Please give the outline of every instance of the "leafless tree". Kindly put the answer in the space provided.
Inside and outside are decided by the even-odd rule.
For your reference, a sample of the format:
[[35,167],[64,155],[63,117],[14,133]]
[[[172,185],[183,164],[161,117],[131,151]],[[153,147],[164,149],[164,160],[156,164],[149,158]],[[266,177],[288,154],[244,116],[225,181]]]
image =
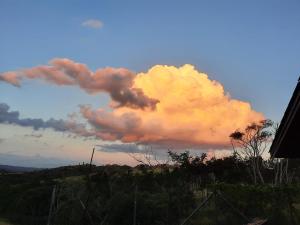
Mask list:
[[147,146],[144,146],[144,149],[139,153],[128,153],[131,157],[139,163],[143,165],[146,165],[150,167],[168,165],[170,160],[169,157],[166,159],[165,160],[161,159],[158,158],[157,154],[151,145]]
[[271,129],[272,129],[273,123],[271,120],[263,120],[258,123],[253,123],[245,128],[243,132],[238,130],[234,132],[230,135],[231,142],[234,152],[237,156],[242,158],[246,160],[249,160],[251,168],[251,172],[250,173],[252,177],[255,185],[259,182],[263,184],[266,183],[262,175],[261,170],[263,161],[262,156],[267,149],[271,142],[272,138],[274,134]]

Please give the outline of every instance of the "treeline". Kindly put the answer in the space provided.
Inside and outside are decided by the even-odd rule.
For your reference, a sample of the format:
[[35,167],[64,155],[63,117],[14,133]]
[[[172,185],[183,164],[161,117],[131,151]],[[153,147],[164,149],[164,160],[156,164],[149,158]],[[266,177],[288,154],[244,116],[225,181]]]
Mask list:
[[242,159],[235,154],[221,159],[212,158],[208,159],[206,155],[198,156],[192,156],[189,152],[179,153],[169,152],[171,160],[169,164],[159,164],[151,165],[141,164],[135,167],[113,165],[101,166],[90,166],[86,164],[39,171],[30,173],[18,174],[9,174],[3,173],[0,177],[0,217],[6,218],[14,224],[27,225],[41,225],[45,224],[58,225],[83,225],[87,224],[120,225],[143,225],[164,224],[168,225],[181,224],[204,201],[209,197],[209,201],[202,207],[188,220],[187,224],[199,224],[203,225],[222,224],[242,225],[257,217],[268,220],[269,224],[299,224],[300,218],[300,168],[299,160],[289,160],[289,173],[292,178],[286,182],[275,182],[281,162],[260,159],[262,176],[264,177],[264,184],[254,184],[251,175],[251,162],[247,159]]

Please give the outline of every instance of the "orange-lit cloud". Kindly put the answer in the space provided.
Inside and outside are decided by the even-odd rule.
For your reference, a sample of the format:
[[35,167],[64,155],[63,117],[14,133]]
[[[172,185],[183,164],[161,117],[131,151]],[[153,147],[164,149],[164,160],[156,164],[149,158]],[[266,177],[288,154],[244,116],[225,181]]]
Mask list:
[[90,131],[83,128],[78,132],[77,128],[70,131],[77,134],[81,132],[86,136],[95,136],[103,140],[112,141],[121,141],[125,143],[153,144],[173,148],[204,148],[208,149],[229,147],[229,134],[237,129],[242,129],[251,123],[264,119],[262,114],[253,110],[249,103],[231,98],[224,90],[223,86],[219,82],[209,79],[207,75],[198,71],[191,65],[185,65],[180,67],[157,65],[153,67],[147,72],[135,74],[128,70],[123,68],[118,69],[110,68],[99,69],[94,72],[88,69],[86,65],[74,62],[68,59],[53,59],[48,66],[39,66],[14,72],[8,72],[0,74],[0,80],[19,86],[23,78],[32,79],[41,79],[57,85],[75,85],[89,93],[105,92],[109,94],[113,102],[111,111],[106,111],[101,108],[95,110],[88,106],[81,106],[81,113],[91,126]]
[[112,104],[115,107],[125,106],[135,108],[149,108],[154,109],[158,101],[154,99],[147,97],[140,88],[133,87],[133,80],[135,76],[132,72],[124,68],[113,68],[109,67],[97,70],[93,73],[85,64],[77,63],[69,59],[54,59],[50,61],[49,65],[44,65],[33,67],[33,68],[7,72],[0,74],[0,81],[4,81],[16,86],[20,86],[22,79],[26,78],[29,79],[41,79],[47,82],[59,85],[73,85],[78,86],[82,89],[91,94],[95,93],[104,92],[108,93],[111,97],[113,101]]
[[225,93],[222,85],[216,81],[210,80],[206,74],[199,72],[191,65],[186,65],[179,67],[157,65],[151,68],[148,72],[137,74],[134,80],[134,87],[141,89],[148,97],[159,100],[156,106],[156,110],[143,110],[124,107],[115,109],[111,112],[107,112],[102,109],[94,110],[84,105],[81,109],[82,115],[95,127],[97,136],[105,140],[120,140],[125,143],[135,142],[138,143],[149,143],[171,147],[199,147],[203,148],[220,147],[225,147],[229,145],[228,138],[230,133],[239,128],[243,128],[250,123],[264,119],[262,114],[257,112],[252,109],[249,103],[233,99],[229,95]]
[[5,72],[7,73],[0,74],[0,81],[3,81],[11,84],[15,86],[20,86],[20,83],[19,78],[16,72]]

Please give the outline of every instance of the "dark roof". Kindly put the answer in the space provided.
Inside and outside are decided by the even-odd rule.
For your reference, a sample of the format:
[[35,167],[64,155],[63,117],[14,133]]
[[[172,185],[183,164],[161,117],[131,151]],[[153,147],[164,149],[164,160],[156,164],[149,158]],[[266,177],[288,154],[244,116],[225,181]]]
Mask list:
[[280,158],[300,158],[300,84],[299,79],[297,85],[283,117],[278,130],[275,136],[275,138],[270,149],[270,152],[273,157]]

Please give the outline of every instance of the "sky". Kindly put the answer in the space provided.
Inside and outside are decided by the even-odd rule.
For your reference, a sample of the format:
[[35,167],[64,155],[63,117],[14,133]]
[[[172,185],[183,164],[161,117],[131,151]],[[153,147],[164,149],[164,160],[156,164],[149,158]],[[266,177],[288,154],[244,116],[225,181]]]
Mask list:
[[300,27],[299,1],[201,1],[113,1],[30,1],[1,0],[0,8],[0,164],[48,167],[88,161],[93,146],[97,145],[95,164],[115,163],[122,164],[134,164],[135,160],[130,155],[131,151],[139,153],[141,149],[154,148],[158,155],[165,149],[190,149],[196,152],[214,152],[220,154],[229,150],[227,136],[236,129],[241,129],[251,122],[266,118],[280,122],[300,74]]

